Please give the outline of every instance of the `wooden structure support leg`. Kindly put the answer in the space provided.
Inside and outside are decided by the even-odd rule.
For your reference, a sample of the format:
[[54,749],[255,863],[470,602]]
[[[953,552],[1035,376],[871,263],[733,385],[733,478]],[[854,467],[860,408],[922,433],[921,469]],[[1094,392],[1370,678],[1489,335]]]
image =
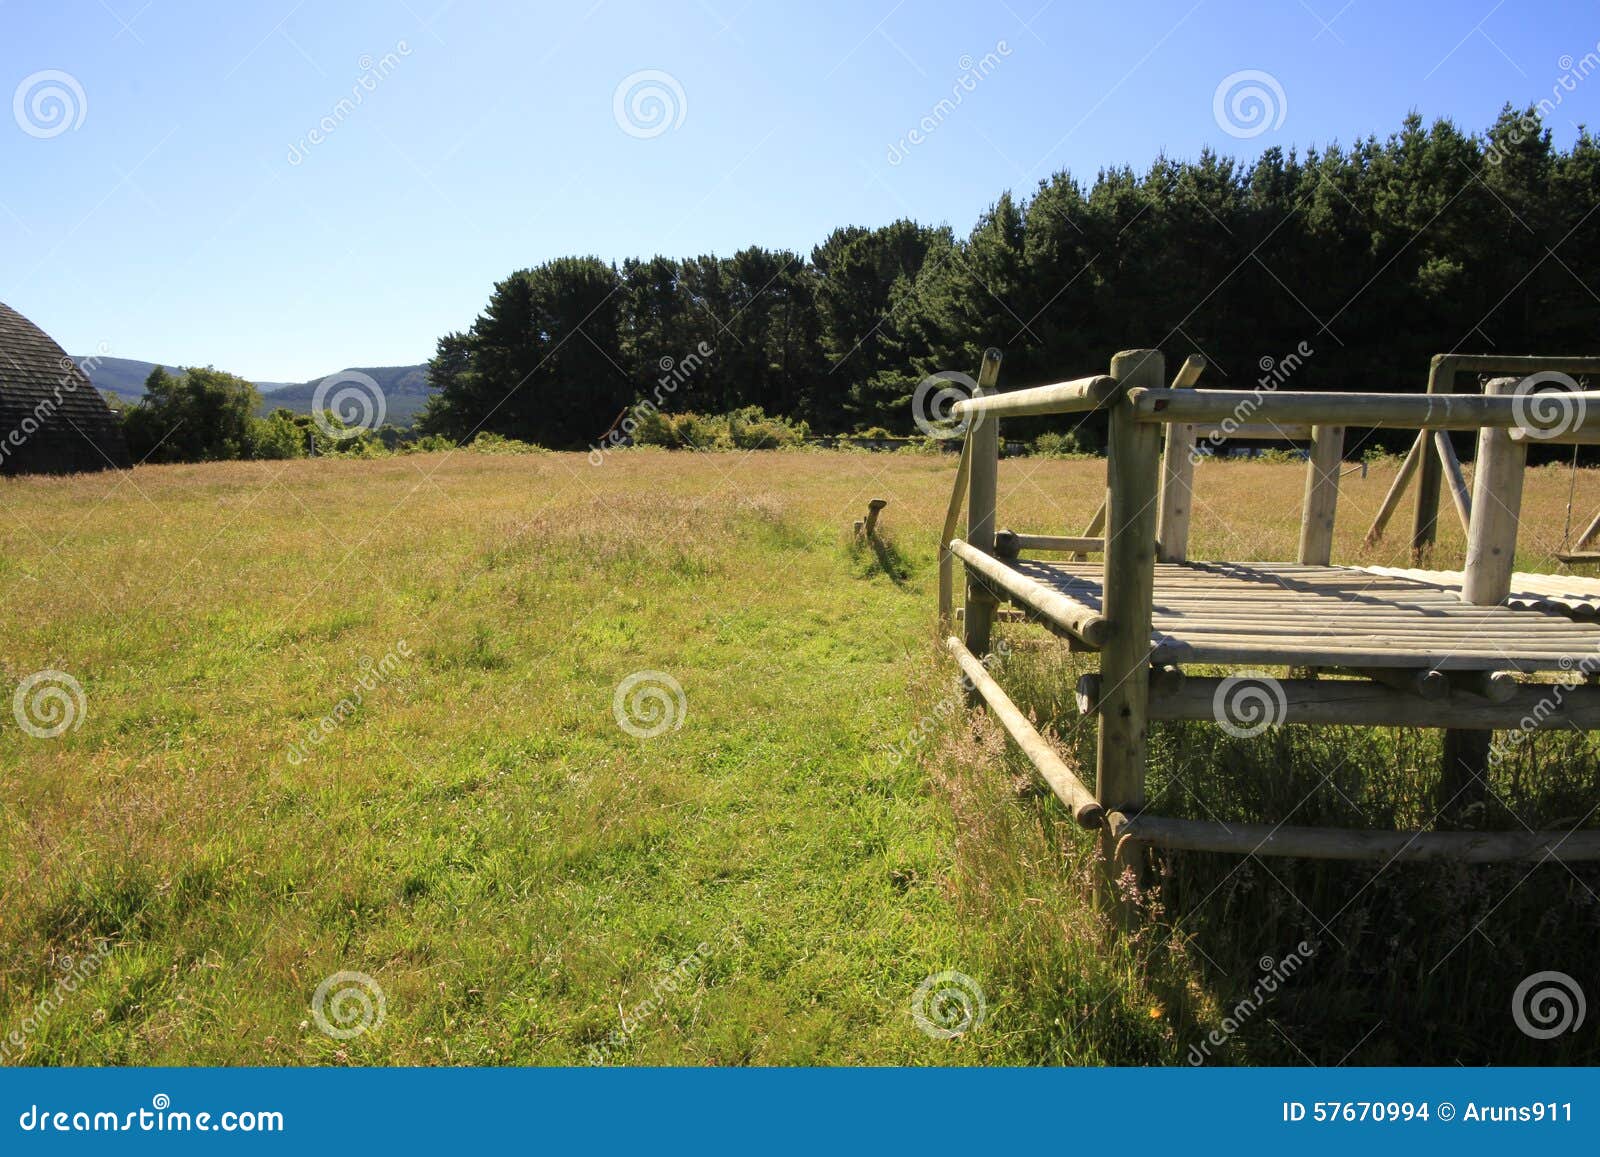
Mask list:
[[[1108,477],[1103,613],[1107,623],[1107,637],[1101,652],[1102,710],[1099,714],[1096,795],[1105,811],[1138,812],[1144,801],[1149,684],[1160,441],[1160,427],[1137,421],[1131,405],[1120,395],[1111,406],[1107,469]],[[1164,359],[1158,350],[1145,349],[1120,352],[1112,360],[1111,373],[1123,389],[1163,385],[1165,381]],[[1104,906],[1121,908],[1120,874],[1130,865],[1118,860],[1116,842],[1107,835],[1102,844],[1104,863],[1099,895]]]

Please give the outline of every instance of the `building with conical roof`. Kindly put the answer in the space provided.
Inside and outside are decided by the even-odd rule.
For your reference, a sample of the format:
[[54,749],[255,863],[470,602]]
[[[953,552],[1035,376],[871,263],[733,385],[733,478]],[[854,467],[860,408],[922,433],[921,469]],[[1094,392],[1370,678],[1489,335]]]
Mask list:
[[47,334],[11,308],[0,302],[0,474],[61,473],[130,467],[129,457],[120,423],[86,375]]

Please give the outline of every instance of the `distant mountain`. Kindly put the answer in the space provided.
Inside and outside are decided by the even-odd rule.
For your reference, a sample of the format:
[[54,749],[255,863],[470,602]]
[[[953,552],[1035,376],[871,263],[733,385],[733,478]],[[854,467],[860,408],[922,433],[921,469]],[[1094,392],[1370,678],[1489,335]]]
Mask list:
[[[359,373],[371,377],[382,391],[385,408],[385,422],[397,426],[408,426],[425,404],[431,392],[427,376],[427,365],[388,367],[357,367],[341,372],[352,374]],[[310,413],[312,401],[319,383],[324,379],[320,378],[300,384],[284,386],[274,391],[265,400],[264,410],[280,407],[288,408],[298,413]],[[333,387],[335,393],[352,383],[342,382]]]
[[[426,364],[391,367],[358,367],[346,372],[366,374],[376,382],[383,393],[387,423],[398,426],[409,425],[430,394]],[[144,394],[144,382],[157,363],[110,357],[75,357],[75,361],[85,370],[96,389],[108,391],[130,402],[137,402]],[[264,396],[261,410],[263,414],[281,406],[298,413],[309,413],[315,392],[324,376],[304,383],[254,382]],[[177,367],[167,366],[168,372],[181,372]]]
[[[144,395],[144,382],[157,363],[121,358],[98,356],[75,356],[74,361],[86,372],[95,388],[114,393],[125,399],[135,401]],[[264,394],[275,392],[290,384],[278,382],[255,382],[256,387]],[[181,373],[181,368],[167,365],[168,373]]]

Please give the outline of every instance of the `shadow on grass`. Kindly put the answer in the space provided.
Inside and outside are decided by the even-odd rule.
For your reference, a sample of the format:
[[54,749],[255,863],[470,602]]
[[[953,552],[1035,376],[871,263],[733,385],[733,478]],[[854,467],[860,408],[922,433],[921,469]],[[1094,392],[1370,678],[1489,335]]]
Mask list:
[[[1078,829],[1052,797],[1036,792],[1029,765],[986,717],[973,715],[959,724],[935,778],[956,813],[958,889],[985,945],[984,966],[1004,981],[1005,1059],[1015,1063],[1309,1064],[1591,1064],[1600,1061],[1600,1034],[1591,1015],[1575,1026],[1574,985],[1589,1000],[1600,996],[1600,960],[1592,949],[1600,926],[1600,865],[1556,862],[1491,865],[1319,861],[1153,850],[1144,926],[1131,937],[1109,934],[1086,900],[1095,865],[1096,837]],[[1199,819],[1404,830],[1432,827],[1441,756],[1441,733],[1401,729],[1276,727],[1252,739],[1234,739],[1211,725],[1157,724],[1151,732],[1148,807],[1157,814]],[[1594,739],[1567,733],[1535,735],[1492,771],[1487,805],[1455,825],[1507,831],[1593,825],[1600,796],[1600,764]],[[1029,633],[1019,633],[1001,683],[1093,780],[1094,726],[1078,717],[1070,691],[1087,664]],[[1525,979],[1560,972],[1571,980],[1535,980],[1513,1004]],[[1566,1013],[1554,988],[1565,987],[1573,1013]],[[1569,1030],[1542,1036],[1565,1017]]]

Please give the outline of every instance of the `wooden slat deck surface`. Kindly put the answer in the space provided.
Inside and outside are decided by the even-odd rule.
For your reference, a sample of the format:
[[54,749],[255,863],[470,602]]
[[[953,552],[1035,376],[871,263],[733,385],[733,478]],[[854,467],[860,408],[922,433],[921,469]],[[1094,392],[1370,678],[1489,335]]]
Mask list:
[[[1321,567],[1287,563],[1189,563],[1156,564],[1151,662],[1541,671],[1577,670],[1582,660],[1600,658],[1600,626],[1524,606],[1473,607],[1445,586],[1352,567]],[[1008,564],[1030,590],[1034,584],[1101,611],[1101,576],[1099,564],[1016,560]]]
[[[1554,575],[1517,572],[1512,575],[1509,604],[1584,619],[1600,618],[1600,579],[1566,575]],[[1456,570],[1432,570],[1379,567],[1360,568],[1372,574],[1406,579],[1459,592],[1463,581],[1462,571]]]

